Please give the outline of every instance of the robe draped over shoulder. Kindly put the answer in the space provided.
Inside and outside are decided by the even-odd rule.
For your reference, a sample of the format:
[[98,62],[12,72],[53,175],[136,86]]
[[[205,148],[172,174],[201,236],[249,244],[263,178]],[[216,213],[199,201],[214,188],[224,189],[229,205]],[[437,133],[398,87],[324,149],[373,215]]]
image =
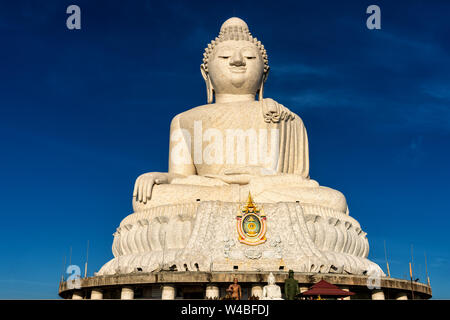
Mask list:
[[306,129],[301,118],[282,105],[271,99],[264,99],[263,112],[264,121],[280,130],[279,155],[276,170],[278,173],[297,174],[305,178],[309,177],[309,151],[307,134]]
[[[271,99],[260,101],[227,103],[229,104],[210,104],[194,108],[178,115],[172,120],[170,138],[169,172],[187,175],[197,175],[222,174],[224,170],[246,166],[260,166],[274,173],[283,174],[296,174],[305,178],[309,178],[309,157],[307,133],[301,118],[282,105]],[[270,154],[271,160],[269,164],[262,155]],[[266,145],[265,151],[260,152],[260,146]],[[260,135],[265,132],[267,139],[263,140]],[[238,145],[241,140],[243,145]],[[185,155],[180,158],[180,153]]]

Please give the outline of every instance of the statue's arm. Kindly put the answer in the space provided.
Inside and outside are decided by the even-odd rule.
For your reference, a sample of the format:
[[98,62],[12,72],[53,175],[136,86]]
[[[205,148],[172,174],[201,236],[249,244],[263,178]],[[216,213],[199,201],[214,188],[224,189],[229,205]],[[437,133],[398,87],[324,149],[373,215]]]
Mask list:
[[177,114],[173,119],[171,123],[170,132],[169,155],[169,174],[181,175],[182,176],[197,175],[196,170],[191,154],[191,145],[193,142],[190,133],[187,129],[182,128],[180,124],[180,120],[181,116]]
[[179,115],[172,120],[170,131],[169,163],[169,172],[151,172],[140,175],[136,180],[133,195],[133,200],[139,202],[145,203],[151,199],[152,192],[154,184],[170,184],[173,179],[184,177],[190,175],[196,174],[195,166],[190,156],[188,140],[189,138],[187,134],[180,127]]
[[307,131],[301,118],[296,114],[283,105],[269,98],[265,98],[262,105],[264,118],[265,122],[277,125],[279,129],[284,130],[288,129],[289,134],[282,135],[280,138],[280,149],[277,169],[278,173],[299,175],[304,178],[309,179],[309,149]]
[[296,115],[295,124],[297,130],[296,145],[296,159],[294,165],[294,174],[300,175],[305,178],[309,180],[309,145],[307,131],[305,126],[303,122],[300,117]]

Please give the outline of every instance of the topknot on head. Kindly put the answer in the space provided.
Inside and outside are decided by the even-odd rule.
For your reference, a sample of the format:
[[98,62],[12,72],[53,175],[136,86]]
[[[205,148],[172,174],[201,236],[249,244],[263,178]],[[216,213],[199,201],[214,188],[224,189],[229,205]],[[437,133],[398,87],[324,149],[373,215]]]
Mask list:
[[223,23],[220,29],[221,32],[225,32],[227,29],[236,27],[242,29],[240,30],[245,30],[245,28],[248,32],[248,26],[245,21],[241,19],[236,17],[231,17],[233,18],[230,18]]
[[267,72],[269,68],[268,63],[268,56],[266,51],[264,47],[258,39],[254,38],[249,31],[248,26],[245,21],[237,17],[233,17],[226,20],[222,25],[220,29],[219,35],[211,42],[205,50],[202,66],[207,73],[208,69],[208,61],[211,54],[216,44],[223,41],[232,40],[243,40],[251,42],[256,45],[260,52],[264,63],[264,72]]
[[224,22],[221,27],[219,34],[219,38],[221,41],[232,40],[241,40],[252,41],[251,37],[252,38],[247,25],[242,19],[236,17],[232,17]]

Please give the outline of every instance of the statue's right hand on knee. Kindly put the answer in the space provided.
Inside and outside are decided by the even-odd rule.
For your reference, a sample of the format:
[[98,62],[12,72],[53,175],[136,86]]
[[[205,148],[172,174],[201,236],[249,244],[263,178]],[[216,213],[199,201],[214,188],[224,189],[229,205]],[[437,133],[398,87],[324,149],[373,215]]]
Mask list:
[[154,184],[161,184],[170,183],[170,177],[169,173],[153,172],[149,172],[151,173],[146,173],[139,176],[136,181],[133,193],[133,199],[138,202],[146,203],[147,201],[151,199],[152,191]]

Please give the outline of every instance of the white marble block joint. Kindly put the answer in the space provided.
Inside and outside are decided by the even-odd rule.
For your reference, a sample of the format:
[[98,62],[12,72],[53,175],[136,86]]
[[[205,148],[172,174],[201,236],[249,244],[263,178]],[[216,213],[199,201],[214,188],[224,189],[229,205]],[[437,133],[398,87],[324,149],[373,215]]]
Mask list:
[[99,300],[103,299],[103,291],[99,289],[93,289],[91,292],[91,300]]
[[263,289],[261,285],[253,285],[251,289],[251,296],[255,296],[256,297],[261,298],[263,294]]
[[219,289],[220,288],[216,285],[207,285],[206,289],[206,293],[205,295],[206,299],[216,299],[220,298]]
[[372,291],[372,300],[385,300],[385,296],[383,290],[379,289],[376,289]]
[[174,300],[175,298],[176,291],[175,286],[171,285],[163,285],[162,288],[162,294],[161,299],[164,300]]
[[124,300],[130,300],[134,299],[134,292],[133,288],[129,287],[123,287],[121,291],[121,299]]

